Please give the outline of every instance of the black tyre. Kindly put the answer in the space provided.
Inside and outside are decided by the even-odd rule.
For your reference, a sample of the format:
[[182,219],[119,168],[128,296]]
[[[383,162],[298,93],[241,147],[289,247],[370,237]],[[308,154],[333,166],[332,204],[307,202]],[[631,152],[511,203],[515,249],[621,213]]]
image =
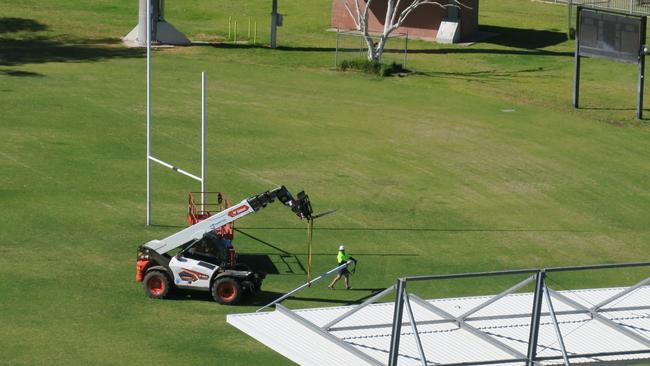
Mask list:
[[170,284],[166,274],[160,271],[154,270],[147,273],[144,278],[143,283],[144,291],[146,295],[152,298],[159,299],[163,299],[169,294],[170,290]]
[[239,282],[232,278],[225,277],[216,280],[212,287],[212,295],[215,301],[221,304],[228,305],[233,305],[239,302],[241,298],[242,294],[242,288]]
[[243,291],[243,296],[248,297],[255,295],[256,291],[256,289],[254,283],[250,281],[242,281],[241,284]]

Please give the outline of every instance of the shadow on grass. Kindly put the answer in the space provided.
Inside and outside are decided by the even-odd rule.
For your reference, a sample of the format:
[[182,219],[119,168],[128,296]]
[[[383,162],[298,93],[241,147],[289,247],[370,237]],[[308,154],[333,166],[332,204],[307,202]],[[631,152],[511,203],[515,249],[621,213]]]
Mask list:
[[34,20],[30,19],[9,17],[0,17],[0,33],[11,33],[24,31],[35,32],[46,30],[47,26]]
[[39,73],[26,71],[14,70],[0,70],[0,75],[3,75],[15,77],[43,77],[44,75]]
[[[495,36],[483,39],[471,46],[456,46],[432,49],[409,49],[408,54],[489,54],[522,55],[561,56],[568,57],[573,56],[573,52],[560,52],[544,50],[544,48],[560,44],[567,40],[566,34],[558,31],[529,29],[485,25],[481,25],[479,30],[483,33],[495,34]],[[277,50],[282,51],[305,52],[333,52],[337,50],[333,47],[283,46],[278,46]],[[239,48],[248,49],[261,48],[268,49],[268,46],[244,44],[217,43],[208,45],[220,48]],[[482,45],[497,45],[511,49],[499,49],[476,47]],[[391,49],[384,50],[384,53],[404,53],[403,49]],[[349,51],[358,51],[358,49],[339,49],[344,52]]]
[[[19,39],[0,37],[0,66],[14,66],[33,63],[98,61],[116,58],[132,58],[144,56],[144,50],[139,49],[111,46],[106,43],[104,39],[92,40],[80,40],[68,39],[56,40],[45,37],[35,37]],[[119,43],[119,40],[110,40],[111,44]]]
[[150,224],[151,227],[162,228],[186,228],[187,226],[188,225],[183,225],[165,224]]
[[[352,305],[359,304],[385,289],[380,288],[341,290],[327,290],[324,286],[323,292],[329,294],[339,292],[346,292],[353,293],[353,291],[362,292],[370,292],[361,297],[350,300],[348,299],[333,299],[326,296],[320,297],[300,297],[292,296],[286,299],[290,300],[346,305]],[[242,297],[239,304],[234,306],[255,306],[260,307],[268,304],[286,294],[283,293],[263,290],[252,296],[246,295]],[[166,300],[179,301],[204,301],[216,303],[209,292],[199,291],[193,291],[176,289]]]
[[[638,108],[632,107],[627,108],[617,107],[580,107],[579,110],[595,110],[616,111],[636,111],[637,109]],[[644,108],[643,111],[648,111],[649,109]]]
[[[120,39],[110,38],[86,39],[58,38],[51,38],[36,34],[9,35],[10,33],[23,32],[37,33],[46,30],[47,26],[31,19],[17,18],[0,18],[0,58],[0,66],[14,66],[32,63],[97,61],[115,58],[129,58],[140,57],[144,55],[144,50],[115,46],[121,43]],[[33,73],[17,72],[10,71],[3,74],[14,76],[38,76]]]
[[[409,49],[408,54],[468,54],[491,54],[514,55],[560,56],[569,57],[575,54],[572,52],[559,52],[540,49],[504,49],[480,48],[473,46],[454,46],[454,47],[430,49]],[[288,52],[335,52],[337,48],[331,47],[286,46],[278,46],[276,50]],[[214,44],[205,44],[216,48],[235,49],[270,49],[266,46],[239,44],[216,43]],[[384,54],[403,54],[405,50],[401,49],[388,48],[384,50]],[[343,54],[352,52],[356,53],[359,49],[339,49]]]
[[484,25],[479,26],[480,31],[496,34],[496,36],[485,39],[482,43],[494,44],[502,46],[524,49],[537,49],[544,48],[562,43],[568,40],[566,33],[555,31],[530,29],[514,28],[498,26]]
[[[562,229],[549,229],[527,228],[394,228],[372,228],[350,227],[341,227],[337,228],[333,227],[318,227],[315,231],[372,231],[423,232],[556,232],[579,233],[587,233],[592,231],[584,230]],[[304,228],[290,227],[246,227],[245,230],[305,230]],[[366,254],[370,256],[374,254]]]
[[475,81],[500,80],[510,80],[514,77],[530,76],[531,77],[542,77],[545,75],[535,75],[546,70],[540,67],[536,68],[503,72],[505,71],[492,70],[468,72],[455,72],[431,71],[413,72],[412,75],[417,76],[425,76],[429,77],[468,80]]
[[[306,253],[290,253],[268,242],[245,232],[238,228],[235,228],[236,231],[260,243],[270,247],[282,253],[280,256],[286,264],[286,258],[293,258],[296,262],[292,262],[298,265],[303,273],[300,274],[306,274],[304,267],[296,255],[309,255]],[[400,253],[357,253],[356,256],[378,256],[382,257],[387,256],[394,257],[401,256],[417,256],[416,254]],[[293,227],[289,228],[266,227],[264,228],[246,228],[249,229],[276,230],[306,230],[303,228],[297,228]],[[316,252],[311,254],[314,256],[333,256],[336,254],[328,253],[320,253]],[[319,228],[317,230],[356,230],[354,229]],[[266,255],[278,255],[274,253]],[[299,274],[292,271],[291,274]],[[365,229],[369,231],[373,229]],[[258,253],[257,255],[262,255]]]

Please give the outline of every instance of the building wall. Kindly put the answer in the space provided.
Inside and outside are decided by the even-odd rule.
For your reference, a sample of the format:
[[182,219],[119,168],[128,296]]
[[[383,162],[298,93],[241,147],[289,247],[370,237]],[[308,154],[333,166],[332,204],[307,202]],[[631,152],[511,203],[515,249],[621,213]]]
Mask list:
[[[408,33],[410,37],[435,40],[442,19],[446,16],[447,10],[435,5],[422,5],[412,12],[397,32],[402,33]],[[461,39],[470,39],[478,30],[478,0],[460,0],[466,5],[472,9],[461,8],[459,11],[460,15]],[[353,13],[355,8],[354,4],[354,0],[332,0],[332,15],[331,24],[333,28],[338,28],[342,30],[350,30],[355,29],[355,25],[345,6],[346,1]],[[383,32],[384,19],[387,6],[385,1],[376,0],[372,2],[369,18],[369,28],[371,32]],[[441,3],[446,3],[448,0],[441,0]],[[367,0],[361,0],[363,4]],[[406,7],[407,3],[401,6]]]

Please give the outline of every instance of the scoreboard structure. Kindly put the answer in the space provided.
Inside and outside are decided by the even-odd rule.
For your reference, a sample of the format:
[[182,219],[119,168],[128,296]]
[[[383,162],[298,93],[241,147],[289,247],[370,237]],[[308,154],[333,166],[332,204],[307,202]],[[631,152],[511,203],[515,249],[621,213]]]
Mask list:
[[573,103],[575,108],[579,108],[579,96],[581,57],[604,58],[620,62],[637,64],[639,68],[637,102],[637,118],[642,119],[645,63],[646,46],[645,46],[647,17],[590,8],[579,6],[577,10],[577,21],[574,75],[574,88]]

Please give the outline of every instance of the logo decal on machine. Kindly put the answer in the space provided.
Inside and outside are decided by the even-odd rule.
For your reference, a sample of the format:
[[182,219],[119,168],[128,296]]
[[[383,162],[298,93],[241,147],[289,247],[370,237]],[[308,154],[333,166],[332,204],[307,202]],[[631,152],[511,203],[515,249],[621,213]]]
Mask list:
[[206,280],[210,277],[209,276],[203,273],[194,271],[188,269],[182,268],[182,271],[178,274],[180,278],[184,281],[191,281],[193,282],[199,280],[199,279]]
[[250,209],[250,207],[246,205],[243,205],[243,206],[236,208],[228,212],[228,216],[233,217],[234,217]]

